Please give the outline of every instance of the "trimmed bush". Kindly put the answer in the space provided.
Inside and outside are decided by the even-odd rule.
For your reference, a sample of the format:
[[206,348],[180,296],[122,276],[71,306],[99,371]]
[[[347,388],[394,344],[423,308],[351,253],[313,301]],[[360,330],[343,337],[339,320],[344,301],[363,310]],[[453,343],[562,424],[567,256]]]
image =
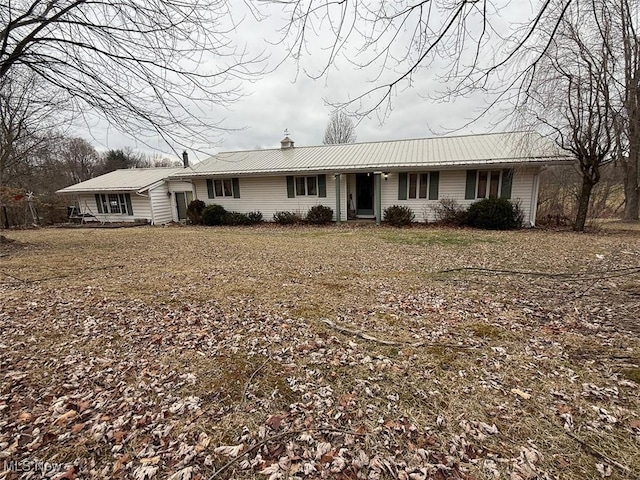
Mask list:
[[246,225],[250,225],[251,222],[247,214],[242,213],[233,211],[227,211],[222,218],[222,224],[231,226]]
[[483,199],[474,203],[469,207],[468,214],[468,224],[473,227],[482,229],[501,230],[505,230],[519,228],[522,226],[523,214],[518,205],[511,202],[507,198],[490,197],[492,198]]
[[205,225],[212,226],[223,225],[223,219],[227,211],[220,205],[214,204],[208,206],[203,210],[202,215],[203,221]]
[[415,217],[414,213],[410,207],[404,206],[394,205],[385,209],[383,215],[383,220],[391,225],[399,227],[409,225],[414,221]]
[[197,199],[190,202],[187,208],[187,215],[189,220],[191,224],[196,225],[202,225],[203,221],[202,215],[206,205],[202,200],[197,200]]
[[273,217],[274,221],[275,222],[281,225],[288,225],[297,224],[302,222],[302,218],[297,212],[285,211],[276,211]]
[[253,211],[246,214],[246,215],[249,220],[250,224],[254,225],[259,223],[262,222],[263,218],[263,214],[259,211]]
[[468,213],[466,209],[457,203],[454,199],[449,198],[440,200],[436,205],[432,207],[436,222],[442,225],[453,226],[465,226],[468,222]]
[[333,218],[333,210],[329,207],[322,205],[316,205],[310,208],[306,216],[306,221],[312,224],[316,224],[321,225],[327,224],[331,222]]

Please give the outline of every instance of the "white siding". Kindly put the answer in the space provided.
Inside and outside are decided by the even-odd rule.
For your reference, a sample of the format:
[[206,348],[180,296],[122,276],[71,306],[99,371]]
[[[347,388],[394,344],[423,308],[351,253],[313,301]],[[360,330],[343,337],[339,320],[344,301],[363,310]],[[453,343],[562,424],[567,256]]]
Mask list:
[[[407,205],[414,211],[417,221],[435,221],[433,208],[443,199],[454,199],[460,205],[466,208],[476,200],[465,200],[466,170],[441,170],[439,178],[439,200],[416,199],[398,200],[398,173],[389,173],[387,180],[382,179],[382,210],[393,205]],[[531,223],[530,215],[532,210],[532,199],[534,203],[538,200],[532,197],[535,180],[539,171],[538,168],[514,169],[511,200],[519,204],[524,213],[524,225],[532,225],[536,222]]]
[[[193,180],[196,190],[196,198],[202,200],[207,204],[218,204],[223,206],[226,210],[247,213],[253,211],[260,211],[265,221],[272,221],[274,213],[278,211],[290,211],[297,212],[304,216],[313,205],[324,205],[330,207],[334,212],[334,221],[336,208],[334,175],[326,174],[326,189],[327,197],[309,196],[297,196],[293,198],[288,198],[286,176],[244,177],[239,177],[240,198],[226,197],[221,197],[213,199],[208,198],[206,179]],[[341,175],[341,219],[345,221],[347,217],[346,190],[346,175]]]
[[167,194],[169,190],[166,183],[162,183],[161,185],[149,190],[149,193],[151,204],[153,211],[153,224],[160,225],[171,222],[173,218],[171,206],[172,198]]
[[[226,210],[246,213],[256,210],[261,211],[265,220],[272,221],[275,211],[295,211],[303,215],[314,205],[323,204],[336,211],[334,174],[327,174],[327,198],[298,196],[294,198],[287,198],[286,176],[240,177],[240,198],[225,197],[209,199],[205,179],[194,180],[197,198],[208,204],[221,204]],[[434,208],[443,199],[454,199],[463,207],[467,207],[476,200],[465,200],[466,170],[441,170],[439,178],[439,200],[416,199],[398,200],[398,172],[390,172],[386,180],[381,176],[381,210],[393,205],[406,205],[413,209],[417,221],[435,221]],[[532,201],[536,202],[534,187],[539,169],[534,167],[514,170],[511,200],[519,203],[524,213],[525,226],[531,224]],[[343,174],[341,178],[341,219],[346,221],[348,205],[347,175]],[[349,184],[355,197],[355,175]]]
[[150,202],[149,197],[138,195],[134,192],[130,192],[133,215],[119,214],[102,214],[98,213],[95,197],[95,194],[80,194],[78,197],[80,209],[82,213],[88,213],[96,217],[99,221],[112,222],[132,222],[137,220],[152,221]]

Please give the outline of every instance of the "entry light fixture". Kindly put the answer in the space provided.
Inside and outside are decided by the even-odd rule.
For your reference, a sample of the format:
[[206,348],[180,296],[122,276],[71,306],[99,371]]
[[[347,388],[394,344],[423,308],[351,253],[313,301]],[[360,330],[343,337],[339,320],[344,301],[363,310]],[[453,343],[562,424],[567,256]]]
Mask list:
[[173,192],[169,191],[167,193],[167,197],[171,197],[172,193]]
[[388,172],[384,172],[383,174],[385,182],[386,180],[387,182],[389,175],[389,173]]

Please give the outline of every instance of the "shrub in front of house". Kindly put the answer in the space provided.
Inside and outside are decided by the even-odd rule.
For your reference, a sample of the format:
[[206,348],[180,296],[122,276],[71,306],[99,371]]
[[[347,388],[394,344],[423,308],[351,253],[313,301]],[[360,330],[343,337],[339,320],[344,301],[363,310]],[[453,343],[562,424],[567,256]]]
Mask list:
[[263,214],[259,211],[253,211],[246,214],[247,218],[248,218],[251,225],[254,225],[259,223],[262,222],[263,218]]
[[393,226],[397,226],[397,227],[409,225],[414,221],[415,215],[413,211],[410,207],[397,205],[393,205],[385,209],[383,213],[383,221]]
[[221,205],[214,204],[208,206],[203,210],[202,215],[203,221],[205,225],[212,226],[222,225],[224,217],[227,212]]
[[454,199],[446,198],[439,201],[436,205],[432,207],[436,223],[448,226],[465,226],[468,222],[468,211]]
[[202,215],[206,205],[202,200],[197,200],[197,199],[190,202],[187,208],[187,216],[191,224],[196,225],[202,225],[203,221]]
[[281,225],[289,225],[302,223],[302,218],[299,213],[295,212],[287,211],[276,211],[273,217],[273,221]]
[[327,224],[331,222],[333,218],[333,211],[330,207],[322,205],[316,205],[310,208],[306,216],[306,221],[311,224],[322,225]]
[[504,230],[520,228],[524,218],[523,213],[519,206],[504,198],[493,197],[480,200],[471,205],[468,210],[468,225],[476,228],[496,230]]
[[239,212],[233,211],[226,211],[222,218],[222,224],[230,226],[248,225],[252,224],[247,214]]

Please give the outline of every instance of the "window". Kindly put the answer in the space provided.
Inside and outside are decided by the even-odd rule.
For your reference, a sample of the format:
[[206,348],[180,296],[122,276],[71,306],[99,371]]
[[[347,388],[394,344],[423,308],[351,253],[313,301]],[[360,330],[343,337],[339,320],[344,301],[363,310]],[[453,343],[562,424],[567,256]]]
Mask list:
[[233,188],[231,179],[214,179],[215,191],[215,197],[233,197]]
[[127,194],[95,194],[95,197],[98,213],[103,214],[110,214],[133,215],[131,200],[130,194],[126,193]]
[[514,173],[512,169],[506,169],[504,170],[467,170],[467,174],[465,192],[465,199],[470,200],[496,197],[511,198],[513,178]]
[[206,179],[207,191],[207,195],[209,199],[231,197],[236,198],[240,198],[240,191],[239,178],[226,178],[222,179]]
[[222,180],[216,180],[214,181],[215,189],[215,196],[218,197],[222,197],[223,195],[223,191]]
[[117,194],[109,194],[109,209],[110,213],[121,213],[120,204]]
[[296,196],[301,196],[306,195],[306,177],[296,177],[295,179],[296,191]]
[[307,177],[295,177],[295,196],[318,196],[318,180],[317,176],[309,176]]
[[478,178],[477,183],[476,198],[481,198],[496,197],[499,195],[502,178],[502,172],[498,170],[499,171],[478,171]]
[[414,173],[399,173],[399,194],[398,198],[402,200],[411,199],[422,199],[437,200],[439,187],[439,172]]
[[326,175],[320,174],[322,175],[306,176],[286,176],[287,198],[294,198],[297,196],[316,196],[322,198],[327,197]]
[[317,177],[313,176],[309,176],[311,177],[307,177],[307,195],[313,195],[313,196],[317,195]]

